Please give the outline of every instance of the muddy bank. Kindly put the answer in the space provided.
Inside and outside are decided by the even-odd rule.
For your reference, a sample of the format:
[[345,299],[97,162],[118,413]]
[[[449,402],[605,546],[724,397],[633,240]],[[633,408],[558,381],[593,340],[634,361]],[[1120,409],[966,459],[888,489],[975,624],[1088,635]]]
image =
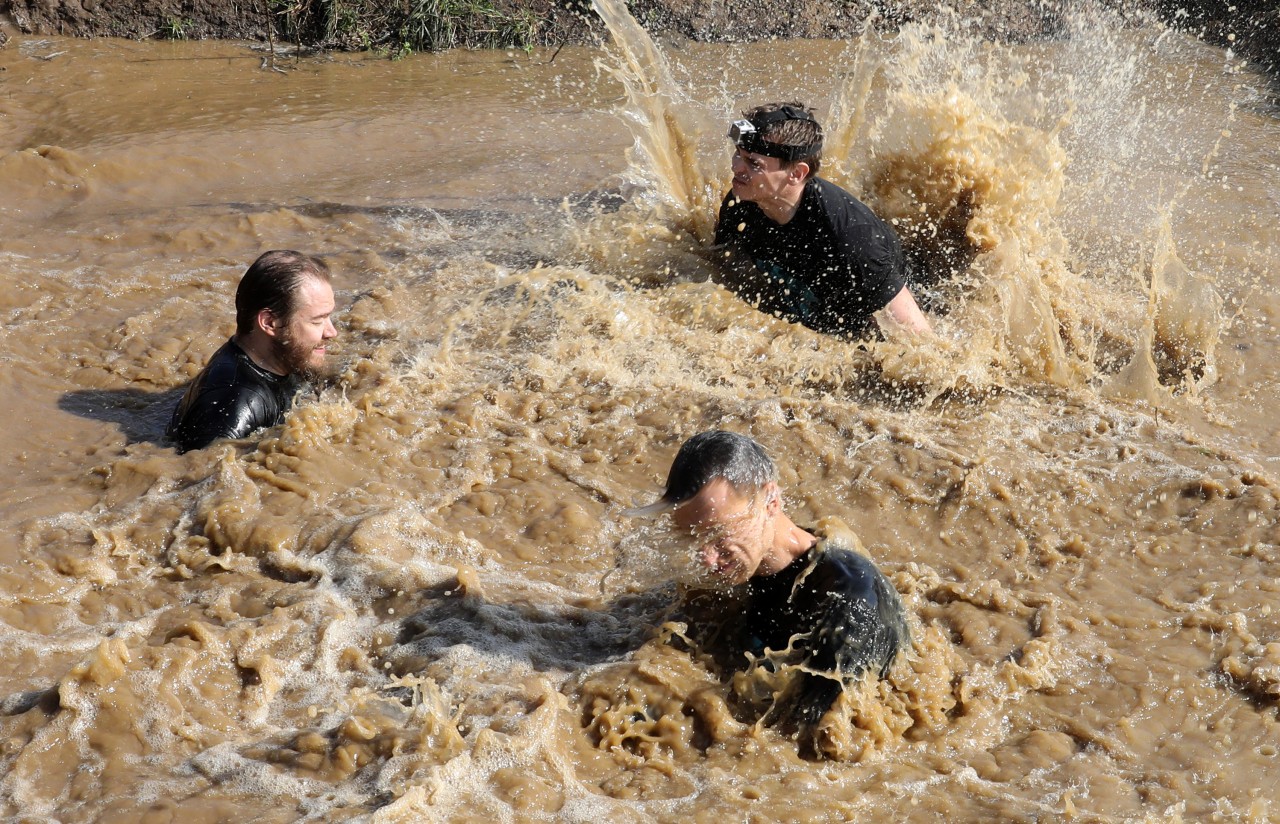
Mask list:
[[546,0],[481,0],[442,14],[440,4],[418,1],[401,4],[387,4],[366,0],[340,4],[319,0],[300,0],[288,4],[272,0],[181,0],[157,3],[129,0],[96,3],[77,0],[13,0],[0,4],[0,11],[17,30],[29,34],[55,34],[82,37],[103,36],[192,40],[217,39],[290,42],[309,48],[347,50],[383,49],[393,56],[408,50],[441,50],[458,47],[535,46],[586,41],[590,27],[587,2]]
[[[269,0],[170,0],[161,4],[132,0],[92,3],[76,0],[14,0],[0,5],[10,25],[21,33],[138,38],[281,40],[316,48],[345,49],[381,48],[393,55],[411,50],[437,50],[456,47],[543,46],[589,42],[601,36],[603,31],[587,0],[482,0],[451,16],[441,16],[432,4],[417,2],[391,7],[368,0],[342,5],[316,0],[303,0],[287,5]],[[710,4],[693,0],[632,0],[631,12],[651,32],[675,34],[699,41],[748,41],[775,38],[845,38],[869,23],[890,31],[903,23],[952,16],[964,19],[982,35],[1001,42],[1059,36],[1063,30],[1064,11],[1077,5],[1013,0],[978,5],[966,0],[941,3],[924,0],[804,0],[791,4],[787,14],[779,14],[777,6],[760,0],[731,0]],[[1280,67],[1280,8],[1264,0],[1229,4],[1200,0],[1095,0],[1093,4],[1135,19],[1154,14],[1169,24],[1236,53],[1274,74]]]

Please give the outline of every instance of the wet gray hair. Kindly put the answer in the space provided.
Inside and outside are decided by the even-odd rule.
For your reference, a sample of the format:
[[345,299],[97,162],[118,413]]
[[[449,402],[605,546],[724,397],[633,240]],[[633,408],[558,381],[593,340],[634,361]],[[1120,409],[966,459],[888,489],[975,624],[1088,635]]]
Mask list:
[[749,437],[722,430],[713,430],[696,434],[682,445],[671,466],[662,500],[670,506],[678,505],[694,497],[709,483],[718,477],[729,482],[737,492],[745,494],[753,493],[778,477],[777,469],[761,445]]
[[722,430],[713,430],[700,433],[688,439],[679,449],[670,469],[665,492],[657,501],[648,505],[624,510],[623,514],[635,517],[648,517],[667,511],[693,498],[709,483],[718,478],[724,478],[739,494],[753,495],[768,483],[777,480],[778,474],[774,464],[761,445],[749,437]]

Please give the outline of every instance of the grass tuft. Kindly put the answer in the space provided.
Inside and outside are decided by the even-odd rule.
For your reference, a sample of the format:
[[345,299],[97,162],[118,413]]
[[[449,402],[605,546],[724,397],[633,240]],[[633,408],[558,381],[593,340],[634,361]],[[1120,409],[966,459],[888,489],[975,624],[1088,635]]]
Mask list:
[[348,50],[377,50],[397,59],[416,52],[435,52],[455,48],[521,48],[527,50],[543,43],[547,27],[546,13],[535,12],[525,0],[402,0],[398,3],[376,2],[372,0],[263,0],[267,5],[272,35],[301,45]]

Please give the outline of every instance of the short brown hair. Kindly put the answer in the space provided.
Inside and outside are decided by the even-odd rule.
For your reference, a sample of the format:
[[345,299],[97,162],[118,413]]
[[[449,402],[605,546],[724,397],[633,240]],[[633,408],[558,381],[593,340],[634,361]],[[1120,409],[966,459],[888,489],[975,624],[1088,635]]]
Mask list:
[[[789,161],[783,161],[784,168],[788,168],[799,162],[804,162],[809,166],[811,175],[816,175],[820,169],[821,157],[821,144],[824,138],[822,127],[816,120],[786,119],[767,124],[760,137],[768,142],[788,146],[804,146],[815,145],[820,147],[808,155]],[[807,113],[812,117],[815,111],[801,102],[777,102],[760,105],[742,113],[745,118],[753,121],[761,115],[781,110],[785,106]]]
[[271,250],[259,256],[240,279],[235,299],[238,336],[253,331],[258,313],[265,309],[286,323],[298,307],[298,295],[304,281],[309,277],[329,283],[330,277],[327,265],[319,258],[291,250]]

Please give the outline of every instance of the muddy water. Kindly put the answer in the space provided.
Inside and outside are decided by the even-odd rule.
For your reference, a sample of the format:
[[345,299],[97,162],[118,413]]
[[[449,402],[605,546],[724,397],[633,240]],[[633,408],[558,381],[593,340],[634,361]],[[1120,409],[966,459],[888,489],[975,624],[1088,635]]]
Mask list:
[[[7,819],[38,821],[373,821],[1276,820],[1280,677],[1276,274],[1280,269],[1280,122],[1264,81],[1222,53],[1153,27],[1116,31],[1109,21],[1079,20],[1059,42],[993,47],[953,31],[908,30],[894,40],[651,47],[619,17],[611,51],[313,59],[270,72],[243,46],[18,39],[0,54],[1,457],[10,477],[0,495],[0,626],[7,669],[0,682],[0,804]],[[852,687],[808,743],[753,723],[751,696],[767,701],[772,685],[737,681],[688,643],[690,610],[671,610],[683,564],[659,526],[629,524],[618,513],[655,492],[680,441],[709,426],[752,433],[774,454],[797,522],[837,519],[856,534],[904,595],[917,644],[886,682]],[[728,172],[723,122],[750,101],[786,96],[810,100],[831,123],[825,171],[895,221],[912,248],[938,339],[840,343],[758,314],[710,281],[709,219]],[[161,436],[179,391],[230,331],[233,284],[261,249],[285,247],[323,254],[336,274],[341,334],[336,375],[260,439],[177,456]]]

